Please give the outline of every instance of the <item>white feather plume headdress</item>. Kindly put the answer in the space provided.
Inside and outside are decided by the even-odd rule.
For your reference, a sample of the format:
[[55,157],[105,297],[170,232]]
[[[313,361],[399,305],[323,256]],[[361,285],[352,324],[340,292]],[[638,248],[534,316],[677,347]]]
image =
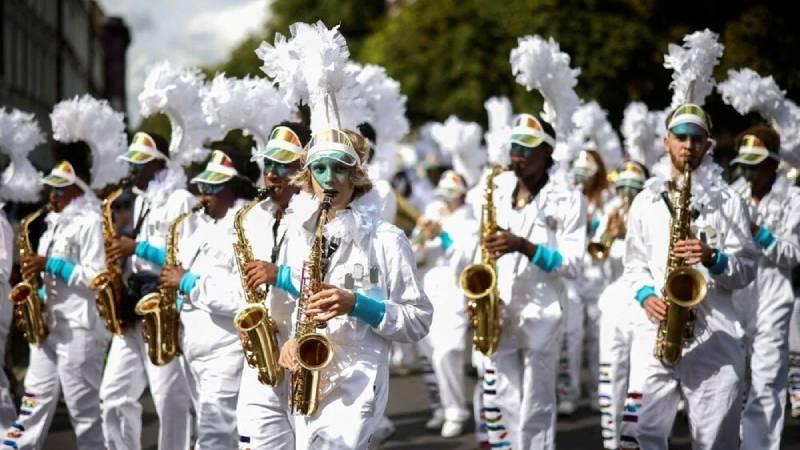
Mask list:
[[663,117],[657,112],[649,111],[646,105],[642,102],[632,102],[625,107],[621,130],[624,139],[625,149],[630,159],[639,163],[648,168],[652,167],[664,153],[663,147],[660,143],[662,137],[658,131],[663,128]]
[[220,127],[223,135],[230,130],[241,129],[246,133],[252,135],[256,144],[253,152],[267,144],[272,129],[278,124],[291,118],[291,111],[285,103],[277,89],[266,79],[248,77],[241,79],[227,77],[223,74],[218,74],[203,93],[202,107],[208,123]]
[[737,70],[730,70],[726,81],[720,83],[717,87],[725,103],[731,106],[738,112],[743,115],[753,112],[757,112],[774,127],[781,137],[781,144],[780,157],[794,167],[800,167],[800,121],[800,107],[785,96],[785,92],[776,83],[772,76],[762,77],[754,71],[748,68]]
[[713,77],[713,70],[719,62],[724,50],[724,46],[718,42],[718,34],[706,29],[686,35],[683,39],[685,43],[681,46],[674,44],[668,45],[668,52],[665,56],[664,67],[673,70],[672,80],[670,84],[673,94],[670,111],[674,110],[683,104],[690,103],[702,106],[706,98],[712,91],[716,82]]
[[215,124],[209,124],[206,120],[202,107],[203,98],[202,93],[205,87],[202,75],[197,68],[174,67],[167,61],[162,61],[153,66],[145,80],[143,89],[138,97],[141,113],[146,117],[156,113],[163,113],[168,117],[171,125],[171,132],[169,152],[171,161],[186,166],[192,163],[204,160],[209,151],[205,146],[208,142],[224,138],[221,128]]
[[[370,163],[369,171],[371,178],[388,180],[395,173],[398,163],[397,149],[398,143],[406,137],[409,131],[409,124],[406,114],[406,107],[407,97],[401,93],[400,83],[387,75],[383,67],[375,65],[366,65],[362,66],[350,62],[350,66],[357,68],[356,80],[367,110],[368,116],[367,121],[375,130],[377,142],[373,143],[375,152],[374,158]],[[352,127],[360,124],[342,125],[346,127]]]
[[464,177],[468,186],[474,186],[479,180],[481,173],[482,167],[487,161],[486,151],[480,146],[482,131],[478,123],[462,121],[455,116],[451,116],[443,123],[436,123],[431,128],[431,135],[443,152],[451,156],[454,170]]
[[262,71],[277,84],[284,96],[285,101],[291,108],[300,103],[307,104],[311,110],[311,130],[315,133],[331,128],[341,128],[341,123],[353,123],[357,125],[367,120],[366,102],[358,95],[359,91],[355,78],[355,67],[347,67],[350,56],[346,41],[339,31],[338,25],[329,29],[321,20],[313,24],[299,22],[291,25],[289,39],[277,32],[273,44],[263,42],[256,51],[257,56],[263,60]]
[[572,119],[576,127],[574,132],[568,137],[570,145],[575,149],[569,153],[574,154],[582,150],[593,149],[599,153],[606,167],[610,171],[622,164],[622,147],[618,136],[607,119],[607,112],[595,101],[581,105],[574,113]]
[[511,103],[509,99],[505,97],[491,97],[484,102],[484,106],[487,113],[488,121],[488,129],[484,134],[484,138],[486,142],[489,162],[506,168],[510,162],[509,152],[513,111]]
[[544,98],[544,110],[540,117],[554,126],[557,140],[565,139],[573,129],[572,115],[579,106],[581,101],[575,91],[580,70],[570,67],[570,55],[560,50],[559,44],[551,38],[547,41],[539,35],[522,37],[518,39],[518,46],[511,51],[510,58],[512,69],[512,74],[516,77],[516,81],[528,90],[538,90]]
[[0,107],[0,151],[8,156],[10,160],[8,166],[0,176],[0,200],[6,200],[20,202],[35,202],[39,200],[41,186],[39,182],[40,174],[28,159],[30,152],[34,150],[36,146],[45,142],[45,138],[33,114],[26,113],[16,110],[7,111],[4,107]]
[[127,166],[116,159],[127,151],[127,138],[123,114],[114,110],[106,100],[96,99],[88,95],[79,97],[62,101],[55,105],[50,115],[54,139],[64,143],[83,141],[90,147],[92,155],[92,182],[90,186],[94,189],[101,188],[110,183],[118,182],[127,172]]

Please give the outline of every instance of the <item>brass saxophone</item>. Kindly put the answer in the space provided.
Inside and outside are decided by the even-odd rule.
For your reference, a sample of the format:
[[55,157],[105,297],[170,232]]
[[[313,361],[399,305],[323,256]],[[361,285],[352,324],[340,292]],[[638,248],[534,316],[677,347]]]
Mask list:
[[[148,347],[148,355],[152,363],[159,366],[167,364],[180,352],[179,343],[179,313],[176,306],[177,294],[177,289],[159,289],[159,291],[148,294],[141,298],[137,303],[135,309],[136,314],[143,317],[143,335]],[[203,203],[198,203],[192,209],[181,214],[171,223],[166,248],[165,266],[170,265],[179,265],[178,250],[178,231],[181,223],[191,215],[204,207]]]
[[480,230],[481,236],[481,262],[469,265],[461,273],[459,283],[468,301],[468,309],[470,316],[470,322],[473,329],[473,344],[476,349],[487,356],[493,355],[499,344],[501,332],[500,316],[501,300],[498,293],[496,262],[485,246],[485,238],[497,231],[496,214],[493,200],[495,187],[494,182],[495,177],[504,170],[501,166],[494,166],[487,177],[481,214]]
[[684,183],[678,194],[677,208],[673,208],[673,215],[670,221],[670,240],[665,283],[662,291],[662,295],[667,304],[666,318],[659,323],[656,340],[654,355],[664,366],[672,367],[680,360],[683,348],[693,340],[696,312],[692,309],[704,300],[707,290],[707,285],[704,277],[699,271],[685,264],[683,259],[674,255],[673,250],[676,243],[689,237],[691,221],[691,168],[687,160],[684,167]]
[[[22,331],[25,338],[30,344],[38,346],[42,344],[49,333],[42,301],[37,292],[40,286],[38,275],[26,279],[15,285],[9,293],[9,300],[14,306],[15,315],[18,328]],[[20,222],[20,227],[17,242],[20,264],[27,255],[35,255],[29,236],[29,227],[37,218],[50,210],[50,205],[45,205],[23,218]]]
[[[96,306],[99,316],[104,320],[107,330],[115,335],[121,335],[124,325],[120,316],[120,306],[123,299],[123,292],[124,286],[120,262],[111,263],[107,261],[106,268],[92,279],[89,288],[96,293]],[[125,178],[121,181],[114,190],[103,199],[102,204],[103,228],[103,235],[105,243],[115,239],[117,235],[114,224],[112,207],[114,202],[128,187],[129,179]]]
[[258,197],[237,212],[234,219],[234,227],[237,239],[233,246],[237,264],[246,298],[247,304],[234,318],[234,325],[239,330],[243,349],[245,353],[247,363],[258,370],[258,379],[263,385],[278,386],[283,381],[283,369],[278,365],[279,349],[277,338],[277,327],[265,304],[267,292],[264,288],[248,289],[244,269],[247,264],[255,259],[251,245],[245,233],[243,221],[247,214],[266,197],[266,191],[261,191]]
[[593,241],[588,244],[587,250],[590,256],[597,262],[603,262],[608,258],[610,249],[616,238],[614,231],[610,226],[613,220],[619,220],[626,221],[627,212],[630,206],[630,199],[625,196],[623,206],[613,211],[610,215],[605,229],[598,239]]
[[289,407],[293,414],[307,416],[313,415],[319,407],[319,398],[321,370],[329,364],[333,356],[333,351],[330,341],[316,330],[326,327],[324,323],[318,323],[306,315],[305,311],[310,297],[321,290],[323,281],[322,254],[323,234],[334,192],[326,191],[320,207],[320,212],[314,240],[308,260],[303,263],[300,291],[300,296],[297,303],[297,322],[295,336],[297,347],[294,359],[298,367],[292,374],[291,381],[291,394],[289,400]]

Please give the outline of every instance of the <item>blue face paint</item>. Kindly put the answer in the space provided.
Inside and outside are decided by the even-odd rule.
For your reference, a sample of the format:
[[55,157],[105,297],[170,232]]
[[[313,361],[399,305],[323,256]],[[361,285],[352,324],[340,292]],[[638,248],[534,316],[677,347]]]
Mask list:
[[309,166],[309,170],[314,178],[323,190],[333,189],[338,190],[347,183],[349,176],[349,167],[333,159],[327,158],[321,158],[312,162]]

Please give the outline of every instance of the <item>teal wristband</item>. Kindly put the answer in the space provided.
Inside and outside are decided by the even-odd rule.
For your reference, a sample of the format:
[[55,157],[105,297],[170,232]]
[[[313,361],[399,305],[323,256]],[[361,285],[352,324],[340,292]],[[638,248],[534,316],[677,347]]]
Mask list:
[[367,323],[374,328],[380,324],[385,314],[385,303],[381,301],[373,299],[365,295],[358,293],[354,293],[355,299],[353,310],[348,314]]
[[281,265],[278,269],[276,280],[275,287],[284,291],[296,298],[298,298],[300,294],[298,289],[293,286],[292,279],[292,274],[291,267],[285,265]]
[[141,241],[137,243],[135,250],[135,255],[140,257],[150,262],[159,266],[164,266],[166,259],[166,255],[164,250],[158,247],[152,245],[147,241]]
[[762,225],[758,230],[754,239],[759,246],[763,249],[767,249],[777,238],[771,231]]
[[644,307],[644,301],[648,298],[652,296],[657,296],[654,286],[647,285],[642,287],[636,292],[635,297],[636,301],[640,306]]
[[531,259],[531,262],[545,272],[551,272],[559,268],[562,264],[563,259],[560,253],[556,250],[545,247],[541,245],[536,246],[536,251]]
[[441,240],[441,246],[444,251],[446,251],[452,246],[453,242],[453,241],[450,235],[446,231],[442,231],[439,236]]

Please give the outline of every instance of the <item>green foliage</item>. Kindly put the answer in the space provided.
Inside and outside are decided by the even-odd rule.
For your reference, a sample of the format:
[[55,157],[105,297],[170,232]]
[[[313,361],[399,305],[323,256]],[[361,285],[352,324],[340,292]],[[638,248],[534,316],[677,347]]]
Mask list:
[[[663,68],[663,57],[670,42],[679,42],[686,33],[707,27],[721,34],[726,50],[715,77],[722,81],[730,68],[751,67],[763,74],[770,74],[795,99],[800,91],[800,64],[794,56],[795,35],[791,2],[770,2],[769,6],[754,0],[722,1],[673,0],[669,2],[654,0],[398,0],[390,11],[382,0],[273,0],[264,31],[251,35],[232,52],[230,60],[206,72],[224,71],[232,76],[260,75],[260,62],[253,52],[262,40],[272,40],[276,31],[287,35],[289,25],[297,21],[313,22],[320,19],[330,26],[340,23],[354,59],[382,65],[399,82],[408,98],[408,115],[415,126],[429,120],[442,120],[451,114],[485,123],[484,100],[494,94],[511,97],[516,111],[541,111],[541,99],[537,92],[527,92],[513,81],[508,58],[519,37],[532,34],[553,37],[572,58],[573,66],[581,69],[577,91],[586,101],[595,99],[609,111],[613,123],[620,124],[624,107],[632,100],[643,100],[654,109],[665,108],[669,102],[670,73]],[[723,145],[733,130],[752,119],[742,119],[714,95],[707,101]]]

